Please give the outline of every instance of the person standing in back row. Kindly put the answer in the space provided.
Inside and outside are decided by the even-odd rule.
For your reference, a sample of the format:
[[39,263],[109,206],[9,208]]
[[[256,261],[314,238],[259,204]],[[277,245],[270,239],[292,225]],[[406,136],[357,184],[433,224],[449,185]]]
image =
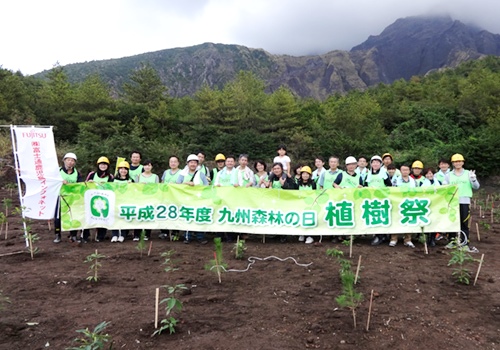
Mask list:
[[290,178],[291,174],[291,161],[290,157],[286,154],[287,150],[285,145],[282,144],[278,146],[277,150],[278,156],[274,157],[273,163],[281,163],[283,168],[283,170]]
[[143,165],[141,164],[142,156],[140,152],[135,150],[135,151],[131,152],[130,158],[131,162],[130,163],[129,176],[133,179],[135,180],[143,171]]

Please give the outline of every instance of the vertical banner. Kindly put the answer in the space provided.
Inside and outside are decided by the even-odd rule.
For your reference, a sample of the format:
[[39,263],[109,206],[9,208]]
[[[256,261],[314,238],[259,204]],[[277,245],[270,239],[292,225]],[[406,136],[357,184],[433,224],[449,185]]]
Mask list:
[[15,134],[15,149],[18,161],[19,175],[25,184],[25,193],[21,200],[21,204],[24,208],[24,216],[35,219],[50,219],[54,217],[55,209],[62,183],[62,179],[59,173],[59,169],[52,128],[45,128],[29,126],[10,126]]

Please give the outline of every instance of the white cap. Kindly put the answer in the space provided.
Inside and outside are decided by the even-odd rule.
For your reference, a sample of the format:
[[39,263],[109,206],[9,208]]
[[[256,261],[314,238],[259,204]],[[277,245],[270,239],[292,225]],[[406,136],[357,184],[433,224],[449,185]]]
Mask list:
[[382,164],[382,158],[380,156],[376,155],[372,157],[370,161],[370,164],[373,160],[377,160],[381,162]]
[[357,163],[357,162],[356,158],[352,156],[348,156],[345,160],[345,164],[347,165],[348,164]]
[[197,161],[198,163],[199,161],[199,160],[198,156],[194,154],[190,154],[187,158],[187,163],[188,163],[193,160]]
[[70,153],[66,153],[63,158],[63,162],[66,158],[71,158],[75,160],[76,162],[77,158],[77,155],[76,157],[75,153],[69,152]]

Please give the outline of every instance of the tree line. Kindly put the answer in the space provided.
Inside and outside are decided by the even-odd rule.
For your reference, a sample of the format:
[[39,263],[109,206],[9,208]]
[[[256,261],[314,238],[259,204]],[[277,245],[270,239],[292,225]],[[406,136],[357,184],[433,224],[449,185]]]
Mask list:
[[[97,157],[104,155],[110,158],[129,155],[132,150],[140,150],[145,158],[152,159],[158,172],[167,168],[169,155],[177,155],[182,159],[190,153],[203,150],[210,161],[217,153],[232,154],[249,153],[250,160],[261,159],[271,161],[279,144],[285,144],[294,164],[300,163],[312,166],[315,157],[337,155],[342,159],[349,155],[370,157],[375,154],[392,152],[396,164],[410,163],[419,158],[426,166],[436,166],[439,159],[458,153],[465,155],[467,168],[476,169],[480,177],[499,173],[500,150],[500,58],[491,56],[480,60],[466,62],[456,68],[395,82],[390,85],[382,84],[364,91],[352,91],[345,95],[333,95],[323,101],[297,98],[284,86],[271,93],[265,93],[265,83],[250,72],[241,71],[236,78],[221,89],[204,86],[192,96],[179,98],[169,96],[168,87],[163,85],[157,72],[147,63],[130,72],[129,81],[123,84],[120,95],[114,94],[98,75],[90,75],[81,83],[70,83],[63,67],[54,67],[43,80],[0,68],[0,124],[53,125],[58,153],[75,152],[78,156],[78,167],[84,171],[94,168]],[[5,148],[2,153],[6,154],[11,151]]]

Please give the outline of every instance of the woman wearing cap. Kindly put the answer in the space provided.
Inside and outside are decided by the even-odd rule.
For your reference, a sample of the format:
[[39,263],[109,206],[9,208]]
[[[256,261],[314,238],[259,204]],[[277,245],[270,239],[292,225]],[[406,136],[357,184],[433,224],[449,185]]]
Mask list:
[[[468,252],[475,253],[479,252],[477,248],[469,246],[469,230],[470,208],[471,199],[473,195],[473,189],[475,190],[479,189],[480,185],[478,181],[474,170],[467,170],[463,167],[465,159],[461,154],[454,154],[451,159],[453,170],[445,177],[445,184],[452,184],[458,186],[459,205],[461,226],[461,231],[463,231],[466,237],[466,242],[465,242]],[[445,248],[453,248],[453,242],[450,242]],[[449,237],[453,238],[452,233]]]
[[[94,182],[98,183],[113,182],[114,178],[110,171],[110,166],[109,168],[110,163],[108,157],[102,156],[97,160],[97,164],[98,168],[97,171],[93,171],[88,174],[85,181],[88,182]],[[97,233],[96,242],[104,241],[106,234],[107,229],[103,228],[97,228]],[[83,241],[87,242],[90,235],[90,229],[85,229],[83,233]]]
[[[117,165],[118,171],[116,176],[113,182],[125,185],[134,182],[129,173],[130,165],[127,161],[122,161]],[[112,230],[112,234],[111,243],[118,242],[122,243],[125,239],[128,234],[128,230]]]
[[[390,178],[386,171],[381,171],[382,163],[382,159],[380,156],[376,155],[371,158],[370,163],[371,168],[368,174],[365,179],[364,184],[365,187],[381,188],[384,187],[391,187],[392,185]],[[386,235],[382,234],[378,234],[374,236],[371,245],[378,245],[387,239]]]
[[[300,178],[297,183],[298,187],[298,190],[316,190],[316,183],[312,178],[312,171],[310,167],[308,166],[303,166],[301,169],[300,174]],[[304,236],[299,236],[299,241],[303,243],[304,239],[306,244],[310,244],[314,242],[314,239],[310,236],[309,235],[306,239]]]
[[[80,174],[75,167],[77,156],[71,152],[64,155],[63,160],[63,165],[60,169],[60,175],[63,180],[63,184],[67,184],[81,182],[82,178]],[[56,207],[55,220],[54,218],[55,236],[54,243],[61,243],[61,223],[60,216],[61,218],[60,207],[60,199],[59,197]],[[74,231],[70,231],[70,237],[71,241],[76,242],[77,240],[77,230],[72,230]]]
[[217,175],[217,173],[223,170],[225,166],[225,162],[226,158],[223,153],[220,153],[215,156],[216,167],[211,170],[210,171],[210,176],[211,182],[215,182],[214,181]]

